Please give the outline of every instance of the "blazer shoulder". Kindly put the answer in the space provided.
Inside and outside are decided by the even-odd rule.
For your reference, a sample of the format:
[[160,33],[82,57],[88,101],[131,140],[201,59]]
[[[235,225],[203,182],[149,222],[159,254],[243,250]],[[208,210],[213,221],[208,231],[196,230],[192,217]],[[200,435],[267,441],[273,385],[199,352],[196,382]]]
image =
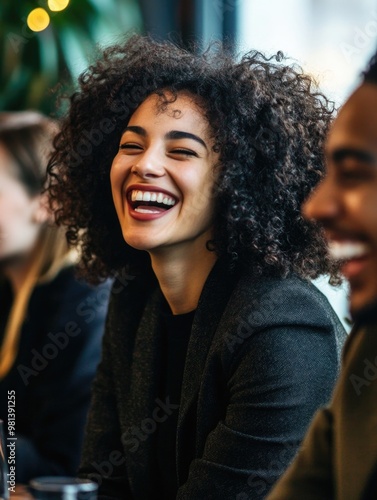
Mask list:
[[323,328],[336,328],[340,334],[345,333],[338,317],[325,296],[314,284],[295,275],[291,275],[286,278],[261,278],[256,280],[246,274],[241,279],[234,291],[231,302],[242,304],[240,311],[242,315],[249,312],[248,317],[264,318],[267,325],[272,326],[281,324],[304,325]]

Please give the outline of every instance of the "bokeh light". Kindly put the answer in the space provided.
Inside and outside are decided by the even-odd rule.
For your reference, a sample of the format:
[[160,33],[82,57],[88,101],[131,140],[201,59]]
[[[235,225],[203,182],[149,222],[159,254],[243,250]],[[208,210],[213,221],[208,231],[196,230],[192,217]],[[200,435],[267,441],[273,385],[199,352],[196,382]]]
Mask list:
[[42,31],[47,28],[50,22],[50,17],[46,10],[42,8],[36,8],[30,12],[27,18],[27,24],[30,29],[35,32]]
[[65,9],[68,5],[69,4],[69,0],[48,0],[48,6],[51,11],[61,11]]

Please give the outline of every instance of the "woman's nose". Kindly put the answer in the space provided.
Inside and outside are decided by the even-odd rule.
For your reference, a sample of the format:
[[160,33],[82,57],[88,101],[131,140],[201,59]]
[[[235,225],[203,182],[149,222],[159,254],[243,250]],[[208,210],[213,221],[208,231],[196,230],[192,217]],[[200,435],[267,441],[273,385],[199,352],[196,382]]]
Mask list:
[[159,177],[163,176],[165,172],[164,161],[162,156],[159,152],[147,151],[144,154],[138,157],[138,160],[135,165],[131,168],[131,172],[140,177],[141,178],[148,178]]

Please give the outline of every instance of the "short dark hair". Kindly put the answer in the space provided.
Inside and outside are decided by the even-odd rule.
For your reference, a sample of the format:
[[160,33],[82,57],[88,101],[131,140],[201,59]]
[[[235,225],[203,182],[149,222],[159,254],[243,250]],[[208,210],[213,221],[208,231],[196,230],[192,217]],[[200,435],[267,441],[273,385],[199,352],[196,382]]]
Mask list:
[[366,70],[362,73],[363,81],[367,83],[372,83],[377,84],[377,51],[370,59],[367,65]]
[[70,108],[55,142],[55,151],[49,167],[51,200],[58,207],[57,221],[67,226],[69,242],[82,246],[82,266],[88,278],[96,279],[125,267],[134,271],[150,262],[147,253],[136,250],[125,244],[112,200],[109,173],[112,161],[117,152],[122,131],[136,108],[151,94],[168,90],[176,97],[180,91],[188,91],[196,98],[209,123],[220,158],[215,170],[214,200],[215,204],[214,239],[208,244],[219,256],[230,260],[233,266],[251,265],[257,274],[286,275],[293,271],[308,279],[331,271],[322,232],[316,225],[303,219],[300,206],[322,177],[324,169],[323,144],[334,110],[333,104],[318,90],[312,78],[304,74],[299,66],[283,64],[284,56],[280,53],[269,59],[254,50],[237,60],[217,46],[197,56],[168,42],[157,42],[147,37],[135,35],[125,43],[106,49],[99,60],[79,77],[80,89],[70,97]]

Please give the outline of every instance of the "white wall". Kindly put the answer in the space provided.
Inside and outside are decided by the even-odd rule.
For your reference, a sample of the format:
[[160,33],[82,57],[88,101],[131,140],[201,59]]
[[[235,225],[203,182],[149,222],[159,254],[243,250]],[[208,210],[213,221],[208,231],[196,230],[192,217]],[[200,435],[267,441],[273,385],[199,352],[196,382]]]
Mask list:
[[358,81],[358,75],[377,48],[377,0],[238,0],[240,29],[238,43],[241,50],[256,49],[271,54],[281,50],[288,55],[298,60],[305,70],[311,73],[320,81],[322,89],[340,105],[355,87]]

